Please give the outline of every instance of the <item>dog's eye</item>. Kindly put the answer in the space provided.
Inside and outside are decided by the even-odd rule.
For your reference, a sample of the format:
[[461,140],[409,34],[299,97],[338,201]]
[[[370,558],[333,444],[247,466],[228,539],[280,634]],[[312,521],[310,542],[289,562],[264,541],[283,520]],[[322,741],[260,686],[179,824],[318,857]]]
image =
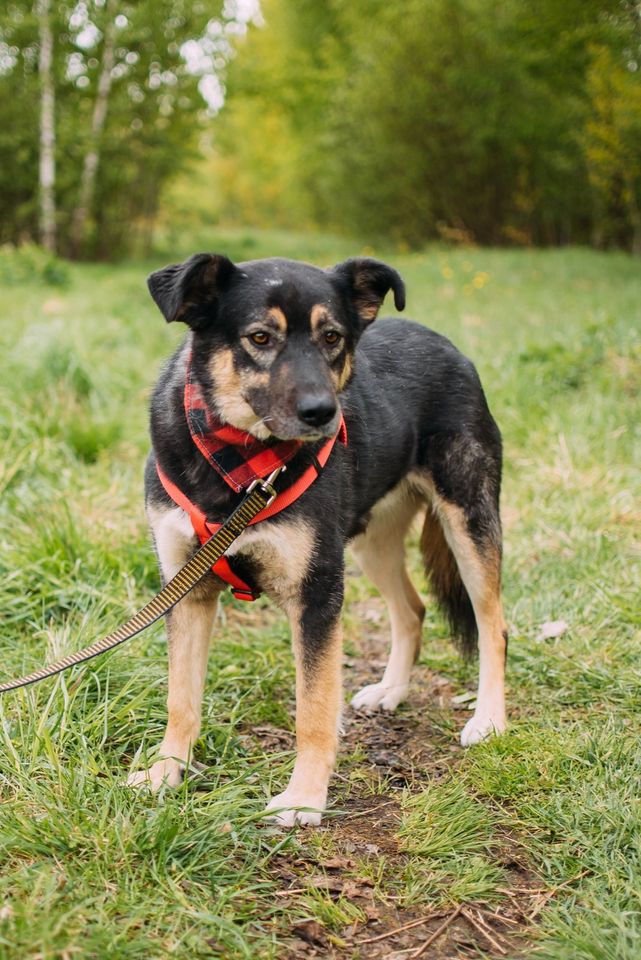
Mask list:
[[329,330],[325,332],[324,337],[325,343],[330,346],[333,346],[337,344],[341,338],[341,335],[337,331],[333,330]]
[[270,342],[270,336],[267,332],[263,331],[255,331],[249,335],[249,339],[257,346],[262,347],[267,346]]

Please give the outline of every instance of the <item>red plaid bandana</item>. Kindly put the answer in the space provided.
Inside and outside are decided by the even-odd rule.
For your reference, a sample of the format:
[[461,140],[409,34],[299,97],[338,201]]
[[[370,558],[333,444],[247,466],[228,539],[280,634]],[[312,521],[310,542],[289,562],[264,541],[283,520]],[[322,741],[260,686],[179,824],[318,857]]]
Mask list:
[[[262,441],[251,435],[219,420],[206,404],[200,385],[192,379],[190,361],[187,368],[184,397],[184,407],[187,421],[192,439],[200,451],[234,491],[240,493],[256,479],[266,477],[278,467],[283,465],[293,458],[303,445],[302,441],[295,440],[287,441]],[[346,442],[345,423],[341,421],[339,435],[342,442]]]

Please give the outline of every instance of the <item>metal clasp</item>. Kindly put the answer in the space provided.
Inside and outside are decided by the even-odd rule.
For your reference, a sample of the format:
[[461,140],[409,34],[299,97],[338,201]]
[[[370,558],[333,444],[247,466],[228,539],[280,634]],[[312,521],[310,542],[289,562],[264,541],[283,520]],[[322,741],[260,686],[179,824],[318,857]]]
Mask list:
[[277,492],[273,486],[275,480],[281,472],[286,470],[286,465],[281,465],[274,470],[266,479],[256,478],[247,489],[247,494],[251,493],[259,485],[263,492],[269,495],[269,498],[263,509],[270,505],[277,498]]

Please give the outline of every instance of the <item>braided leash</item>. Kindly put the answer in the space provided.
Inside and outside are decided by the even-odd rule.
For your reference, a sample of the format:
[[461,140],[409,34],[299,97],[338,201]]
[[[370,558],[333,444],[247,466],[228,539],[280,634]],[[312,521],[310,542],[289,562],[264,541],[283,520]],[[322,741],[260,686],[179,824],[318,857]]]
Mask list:
[[249,488],[245,497],[216,533],[209,539],[151,601],[114,632],[81,650],[25,676],[0,684],[0,694],[35,683],[57,674],[77,664],[82,663],[112,649],[138,634],[161,618],[189,593],[240,535],[254,517],[274,501],[276,493],[272,485],[282,467],[277,469],[265,480],[255,481]]

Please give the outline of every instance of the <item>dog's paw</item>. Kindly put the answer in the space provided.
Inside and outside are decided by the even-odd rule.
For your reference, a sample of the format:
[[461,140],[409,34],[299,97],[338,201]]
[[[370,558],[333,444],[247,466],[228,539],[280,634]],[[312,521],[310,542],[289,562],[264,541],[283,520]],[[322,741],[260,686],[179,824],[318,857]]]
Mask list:
[[491,715],[475,715],[470,719],[462,730],[460,738],[462,746],[467,747],[480,742],[494,734],[500,734],[504,732],[506,728],[506,719],[504,714],[498,714]]
[[183,780],[185,765],[173,758],[160,759],[147,769],[131,773],[127,780],[127,786],[146,789],[156,792],[164,786],[172,788],[178,786]]
[[353,696],[350,706],[355,710],[370,713],[380,709],[386,711],[391,712],[395,710],[397,706],[407,698],[409,688],[407,684],[388,686],[382,683],[367,685]]
[[283,827],[292,827],[296,825],[309,826],[319,826],[325,806],[326,797],[301,797],[287,790],[272,798],[267,806],[266,811],[274,811],[266,818],[267,822]]

